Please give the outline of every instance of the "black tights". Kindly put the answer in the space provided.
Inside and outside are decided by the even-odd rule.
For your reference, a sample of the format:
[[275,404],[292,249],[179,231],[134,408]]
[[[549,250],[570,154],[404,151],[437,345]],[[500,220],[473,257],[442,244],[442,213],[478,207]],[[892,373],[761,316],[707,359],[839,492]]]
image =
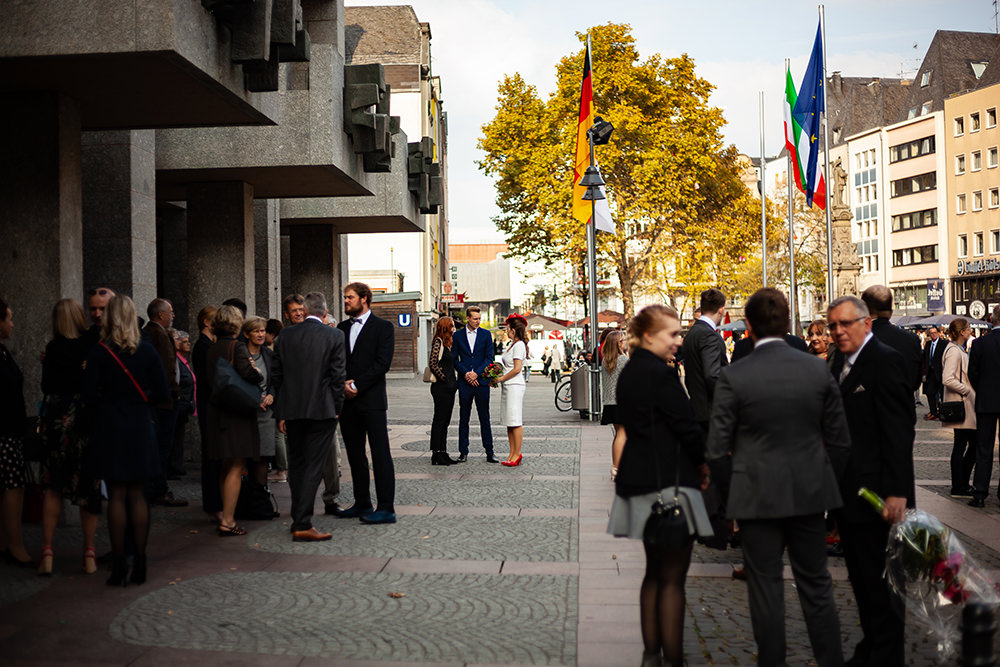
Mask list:
[[658,655],[662,649],[665,664],[681,665],[683,660],[683,638],[686,576],[690,562],[693,544],[693,540],[680,549],[669,549],[644,544],[646,556],[646,569],[640,592],[641,629],[645,653]]
[[[109,495],[108,514],[109,529],[113,556],[121,558],[125,556],[126,524],[131,521],[131,537],[133,541],[136,555],[144,555],[148,539],[149,523],[149,506],[143,490],[143,482],[111,482],[108,488]],[[128,502],[128,507],[126,512],[126,502]]]

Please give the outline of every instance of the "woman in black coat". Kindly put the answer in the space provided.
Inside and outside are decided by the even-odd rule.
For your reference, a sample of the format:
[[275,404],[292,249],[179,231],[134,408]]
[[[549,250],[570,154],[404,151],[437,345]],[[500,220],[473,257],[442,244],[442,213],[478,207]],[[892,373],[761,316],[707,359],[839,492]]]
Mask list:
[[[260,443],[256,412],[239,413],[231,411],[211,401],[208,405],[207,420],[209,459],[222,461],[220,485],[222,501],[222,517],[216,533],[221,537],[246,535],[246,530],[236,524],[234,515],[241,485],[242,471],[248,459],[257,460],[260,455]],[[207,353],[206,388],[210,396],[215,386],[217,362],[222,359],[231,364],[241,378],[257,386],[264,378],[254,364],[245,343],[237,339],[243,323],[242,313],[234,306],[221,306],[213,319],[213,329],[216,339]]]
[[431,384],[430,389],[434,404],[431,432],[431,465],[449,465],[458,463],[447,454],[447,433],[453,411],[458,384],[452,348],[453,335],[456,329],[453,318],[443,317],[438,320],[429,359],[429,368],[437,380]]
[[680,382],[676,369],[670,365],[680,344],[680,322],[676,311],[666,306],[654,305],[644,309],[629,323],[630,346],[634,351],[628,364],[622,369],[617,386],[618,418],[627,433],[616,480],[616,496],[611,512],[608,533],[640,539],[658,490],[663,489],[663,501],[670,501],[676,495],[685,512],[690,536],[681,548],[672,548],[644,543],[647,562],[640,593],[641,630],[645,649],[643,665],[660,665],[661,650],[664,663],[679,665],[683,662],[684,586],[695,534],[710,536],[713,532],[700,492],[708,485],[708,468],[704,461],[705,435],[693,419],[689,400]]
[[147,577],[146,546],[149,529],[149,508],[144,492],[144,482],[160,474],[158,442],[152,406],[169,399],[169,392],[163,366],[158,353],[151,344],[141,339],[135,305],[129,297],[117,294],[109,301],[104,315],[100,343],[91,350],[87,362],[85,388],[85,403],[94,413],[91,447],[93,474],[106,482],[109,495],[108,521],[112,546],[113,566],[107,585],[126,585],[125,537],[127,520],[131,521],[135,555],[130,581],[141,585]]
[[24,546],[22,534],[22,514],[26,479],[23,449],[26,421],[26,412],[23,391],[23,375],[4,343],[10,338],[13,330],[13,309],[0,297],[0,511],[0,539],[4,548],[3,555],[8,563],[33,568],[35,564],[28,554]]

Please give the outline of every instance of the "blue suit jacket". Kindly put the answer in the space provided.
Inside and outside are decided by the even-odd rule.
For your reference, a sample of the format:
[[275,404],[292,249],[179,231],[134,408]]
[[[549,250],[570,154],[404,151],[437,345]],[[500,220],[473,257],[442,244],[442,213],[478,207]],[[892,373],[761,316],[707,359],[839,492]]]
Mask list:
[[467,384],[464,376],[468,371],[473,371],[481,377],[486,366],[493,362],[494,350],[491,333],[478,328],[474,348],[470,350],[467,333],[467,329],[463,327],[454,334],[453,352],[455,356],[455,364],[458,374],[459,384]]

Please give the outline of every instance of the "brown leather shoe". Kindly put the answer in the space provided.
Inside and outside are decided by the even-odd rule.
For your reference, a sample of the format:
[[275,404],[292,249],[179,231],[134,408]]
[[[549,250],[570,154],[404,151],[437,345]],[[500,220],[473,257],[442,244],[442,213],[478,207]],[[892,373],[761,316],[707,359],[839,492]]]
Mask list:
[[310,529],[302,531],[293,531],[293,541],[324,541],[332,539],[332,534],[319,532],[315,527],[311,527]]

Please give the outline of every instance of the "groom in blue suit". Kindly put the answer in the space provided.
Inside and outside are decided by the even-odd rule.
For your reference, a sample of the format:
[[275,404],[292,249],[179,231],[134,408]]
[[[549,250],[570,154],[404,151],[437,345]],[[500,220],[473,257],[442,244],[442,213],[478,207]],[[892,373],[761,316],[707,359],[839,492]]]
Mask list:
[[481,312],[480,308],[472,306],[466,310],[467,322],[466,327],[455,333],[453,347],[455,358],[455,365],[458,372],[458,389],[460,409],[459,440],[459,462],[464,462],[468,459],[469,445],[469,424],[473,402],[475,402],[480,426],[483,445],[487,455],[487,462],[494,463],[498,462],[493,453],[493,445],[489,411],[490,391],[489,382],[483,376],[485,368],[493,361],[494,351],[492,337],[488,332],[480,330]]

